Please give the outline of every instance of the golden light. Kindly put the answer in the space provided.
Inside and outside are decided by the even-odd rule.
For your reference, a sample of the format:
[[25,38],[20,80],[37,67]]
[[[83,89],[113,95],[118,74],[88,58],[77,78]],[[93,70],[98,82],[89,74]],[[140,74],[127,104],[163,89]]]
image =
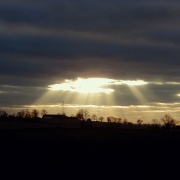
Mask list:
[[49,87],[50,91],[51,90],[59,91],[57,90],[67,91],[83,93],[104,93],[108,94],[114,92],[114,90],[110,88],[103,86],[107,86],[112,81],[111,79],[101,78],[89,78],[85,79],[81,78],[79,78],[75,81],[69,80],[65,80],[65,82],[64,83],[51,85]]
[[[142,80],[126,80],[106,78],[78,78],[73,80],[71,79],[67,79],[58,83],[52,84],[47,87],[48,91],[35,102],[39,105],[42,104],[47,104],[49,105],[45,108],[49,107],[48,112],[52,111],[53,112],[60,112],[61,114],[62,108],[61,102],[65,102],[64,107],[66,114],[74,114],[81,106],[88,109],[89,111],[98,115],[99,116],[110,116],[108,115],[115,116],[125,118],[134,119],[138,117],[137,111],[133,113],[133,110],[123,106],[117,104],[118,99],[117,94],[121,90],[121,86],[128,86],[139,101],[144,102],[145,98],[140,90],[141,88],[138,86],[143,86],[149,83]],[[128,117],[131,115],[128,113],[132,111],[133,117]],[[124,95],[120,93],[119,96]],[[51,108],[50,105],[54,105]]]
[[138,86],[145,85],[148,83],[142,80],[138,80],[134,81],[127,80],[129,81],[124,81],[124,83],[130,86]]
[[122,85],[125,84],[123,85],[134,86],[140,86],[148,84],[148,82],[146,82],[143,80],[115,80],[115,83],[114,84],[118,85]]
[[108,86],[113,85],[125,85],[123,84],[130,86],[138,86],[147,84],[148,83],[142,80],[135,80],[133,81],[129,80],[123,81],[125,80],[117,80],[105,78],[89,78],[85,79],[81,78],[78,78],[78,79],[74,81],[70,80],[65,80],[65,82],[60,84],[54,84],[49,86],[49,89],[52,90],[56,91],[60,90],[63,91],[67,91],[83,93],[104,93],[109,94],[115,91],[114,90],[114,89],[108,87]]

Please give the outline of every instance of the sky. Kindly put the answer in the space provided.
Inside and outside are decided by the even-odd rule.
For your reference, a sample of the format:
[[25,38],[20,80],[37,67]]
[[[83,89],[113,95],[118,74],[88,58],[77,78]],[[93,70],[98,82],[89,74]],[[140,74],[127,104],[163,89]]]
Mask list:
[[71,0],[0,0],[0,110],[5,110],[9,113],[13,113],[25,108],[32,109],[45,109],[49,113],[59,113],[64,112],[68,115],[74,115],[80,109],[87,109],[91,115],[96,114],[105,118],[109,116],[124,118],[135,123],[137,119],[141,119],[147,123],[151,122],[153,118],[160,118],[166,114],[172,115],[176,120],[180,120],[180,36],[180,2],[175,0]]

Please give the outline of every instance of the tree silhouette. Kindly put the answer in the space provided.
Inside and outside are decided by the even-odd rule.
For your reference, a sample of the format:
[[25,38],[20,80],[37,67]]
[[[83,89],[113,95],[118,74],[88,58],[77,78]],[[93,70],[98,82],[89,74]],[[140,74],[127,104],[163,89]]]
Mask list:
[[152,124],[156,125],[160,125],[160,124],[159,120],[154,118],[153,120],[152,118]]
[[[117,123],[123,123],[125,121],[122,122],[122,119],[120,118],[115,117],[111,116],[110,116],[108,117],[107,118],[107,122]],[[126,119],[126,121],[127,121],[127,120]]]
[[176,121],[171,115],[167,114],[165,114],[164,117],[161,118],[161,120],[163,123],[166,130],[168,130],[176,125]]
[[25,118],[31,118],[32,117],[32,113],[27,109],[25,109]]
[[76,117],[77,119],[82,120],[87,120],[89,116],[89,112],[88,111],[84,109],[81,109],[77,112]]
[[111,121],[110,117],[107,117],[107,122],[110,123]]
[[99,120],[102,122],[104,118],[101,116],[100,115]]
[[124,119],[123,122],[123,124],[128,124],[128,120],[126,119]]
[[16,117],[21,118],[37,118],[39,115],[39,111],[35,109],[34,108],[31,112],[27,109],[24,109],[16,113]]
[[141,125],[143,121],[144,120],[138,119],[137,122],[138,125]]
[[4,117],[2,118],[7,117],[8,117],[8,113],[5,111],[0,111],[0,117]]
[[22,111],[17,112],[16,117],[21,118],[25,118],[25,110],[20,110]]
[[95,121],[97,121],[97,115],[95,114],[92,115],[92,120]]
[[159,130],[161,125],[159,119],[154,119],[156,118],[152,119],[152,125],[150,126],[152,126],[154,130]]
[[31,113],[31,117],[33,118],[37,118],[39,115],[39,111],[35,109],[33,109]]
[[42,117],[47,114],[47,112],[44,108],[41,112]]

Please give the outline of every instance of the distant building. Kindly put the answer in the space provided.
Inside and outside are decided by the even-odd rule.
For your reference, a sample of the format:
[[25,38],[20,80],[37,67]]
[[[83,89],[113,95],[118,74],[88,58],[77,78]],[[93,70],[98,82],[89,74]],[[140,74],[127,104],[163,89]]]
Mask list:
[[80,127],[81,125],[81,121],[79,120],[75,117],[69,117],[65,115],[57,114],[47,114],[42,117],[43,122],[56,125],[59,127]]
[[44,114],[42,118],[45,119],[56,119],[59,118],[57,119],[67,118],[67,116],[66,115],[54,114],[45,114],[45,116]]

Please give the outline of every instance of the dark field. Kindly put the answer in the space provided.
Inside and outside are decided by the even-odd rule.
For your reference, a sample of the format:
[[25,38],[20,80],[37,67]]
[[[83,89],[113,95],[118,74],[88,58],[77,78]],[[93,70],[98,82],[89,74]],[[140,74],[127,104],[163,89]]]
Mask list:
[[[0,157],[1,171],[2,173],[6,172],[6,176],[21,176],[28,177],[30,176],[43,179],[46,177],[61,179],[69,179],[68,177],[75,179],[82,177],[85,179],[97,177],[101,179],[111,177],[110,179],[127,179],[137,178],[148,179],[155,179],[158,177],[162,178],[175,175],[179,170],[179,164],[180,160],[179,156],[180,150],[180,130],[166,132],[164,131],[155,131],[147,129],[134,130],[130,129],[100,128],[92,128],[88,129],[84,128],[61,128],[53,127],[45,128],[39,127],[37,128],[1,128],[0,133]],[[65,176],[67,178],[61,178]]]

